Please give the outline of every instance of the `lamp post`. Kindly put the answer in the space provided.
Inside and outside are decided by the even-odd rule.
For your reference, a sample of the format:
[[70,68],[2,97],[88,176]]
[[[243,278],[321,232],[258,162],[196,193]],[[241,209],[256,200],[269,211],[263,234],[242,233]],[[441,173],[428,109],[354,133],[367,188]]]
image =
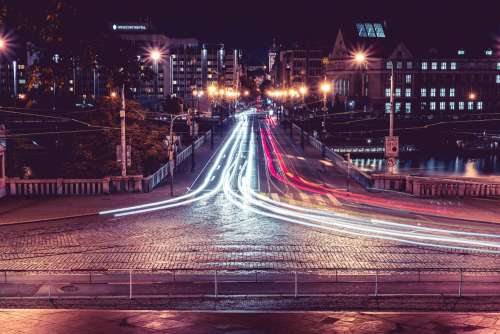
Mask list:
[[391,71],[390,78],[390,103],[389,126],[389,136],[385,138],[385,143],[384,152],[385,154],[387,171],[391,174],[395,174],[396,170],[396,159],[399,154],[399,138],[394,136],[394,80],[395,82],[394,73],[394,63],[392,60],[389,62]]
[[127,158],[126,135],[126,118],[125,106],[126,102],[125,101],[124,84],[122,85],[121,94],[122,104],[120,112],[120,129],[121,137],[120,135],[121,143],[121,176],[124,177],[127,175]]
[[[6,52],[7,48],[7,43],[6,39],[0,36],[0,74],[1,74],[2,56],[2,54]],[[0,98],[2,95],[2,89],[1,80],[0,83]]]
[[323,94],[323,110],[322,108],[323,114],[322,131],[324,135],[326,132],[326,115],[328,110],[327,105],[327,95],[331,90],[331,85],[330,83],[326,81],[326,77],[322,84],[321,83],[320,89]]
[[158,66],[159,62],[161,59],[162,55],[160,50],[156,48],[155,48],[150,51],[150,58],[153,62],[153,71],[155,72],[154,89],[155,98],[159,97],[158,96],[158,85],[159,79],[158,81],[159,70]]
[[354,61],[358,64],[362,66],[363,66],[362,78],[361,97],[363,101],[363,108],[366,113],[367,109],[366,100],[368,96],[367,91],[367,74],[368,66],[367,57],[365,53],[363,52],[358,52],[354,54]]

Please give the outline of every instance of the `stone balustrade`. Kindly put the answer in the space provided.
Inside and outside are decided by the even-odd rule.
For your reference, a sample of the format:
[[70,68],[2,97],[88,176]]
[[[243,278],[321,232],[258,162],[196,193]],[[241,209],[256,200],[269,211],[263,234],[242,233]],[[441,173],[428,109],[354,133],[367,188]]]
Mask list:
[[500,178],[476,178],[454,177],[436,177],[422,176],[379,174],[372,174],[373,183],[375,189],[399,191],[408,193],[423,198],[446,197],[500,197]]

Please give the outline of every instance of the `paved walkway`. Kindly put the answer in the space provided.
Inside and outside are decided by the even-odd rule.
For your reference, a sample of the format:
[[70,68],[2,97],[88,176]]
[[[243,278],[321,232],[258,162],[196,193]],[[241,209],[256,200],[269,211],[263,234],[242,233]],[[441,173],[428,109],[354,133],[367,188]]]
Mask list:
[[433,334],[450,333],[491,334],[500,333],[500,313],[380,313],[368,312],[364,313],[352,312],[282,312],[278,313],[200,312],[142,311],[88,310],[20,310],[8,309],[0,311],[0,325],[3,334],[26,334],[30,333],[45,334],[70,333],[74,334],[123,333],[173,333],[208,334],[231,333],[236,334],[265,333],[285,333],[289,334],[300,333],[348,333],[352,334],[363,333]]
[[[433,215],[448,218],[462,219],[496,223],[500,223],[500,200],[488,199],[461,199],[457,198],[443,199],[421,199],[407,194],[395,192],[367,192],[353,180],[349,181],[349,189],[350,193],[371,197],[377,201],[374,206],[380,207],[403,206],[408,211],[416,212],[426,215]],[[295,166],[306,179],[313,180],[324,183],[339,189],[346,189],[347,183],[347,178],[345,174],[332,167],[332,162],[322,158],[320,152],[310,145],[305,145],[303,150],[300,146],[300,132],[295,129],[291,140],[289,128],[278,127],[276,131],[276,136],[286,154],[286,158]],[[351,201],[343,200],[344,204]],[[353,199],[351,203],[357,201]]]
[[[147,193],[135,193],[92,196],[56,197],[44,198],[33,198],[11,197],[4,198],[0,200],[0,225],[26,222],[40,220],[51,220],[59,218],[66,217],[95,214],[100,211],[113,209],[133,205],[138,205],[155,201],[160,201],[171,197],[170,192],[170,185],[168,184],[156,188],[153,192]],[[205,166],[223,140],[223,138],[216,132],[214,139],[214,150],[210,149],[210,140],[207,140],[205,144],[196,152],[195,159],[196,163],[195,170],[191,172],[191,158],[186,159],[179,167],[175,174],[174,187],[174,195],[178,196],[185,193]],[[226,128],[224,134],[228,133]]]

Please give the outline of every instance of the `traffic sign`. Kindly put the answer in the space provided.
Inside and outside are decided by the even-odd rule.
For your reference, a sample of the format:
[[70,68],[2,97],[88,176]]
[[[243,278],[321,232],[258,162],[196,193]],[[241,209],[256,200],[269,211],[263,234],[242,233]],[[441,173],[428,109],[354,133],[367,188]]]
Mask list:
[[385,139],[385,148],[384,153],[386,158],[395,158],[399,156],[399,137],[395,136],[386,136]]
[[396,159],[391,157],[386,160],[387,167],[392,168],[394,168],[396,165]]

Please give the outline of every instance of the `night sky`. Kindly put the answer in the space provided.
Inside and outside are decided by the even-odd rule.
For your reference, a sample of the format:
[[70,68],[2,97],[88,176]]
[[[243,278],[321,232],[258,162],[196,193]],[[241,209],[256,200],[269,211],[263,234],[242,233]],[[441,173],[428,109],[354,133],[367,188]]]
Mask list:
[[89,24],[103,25],[110,21],[136,21],[142,18],[150,18],[157,29],[173,37],[194,37],[206,42],[223,42],[227,45],[242,48],[252,63],[264,61],[265,50],[272,42],[273,36],[283,43],[298,41],[306,41],[329,46],[332,45],[339,26],[352,26],[353,22],[362,21],[386,21],[392,34],[404,39],[419,41],[430,47],[448,44],[458,45],[464,41],[480,43],[491,41],[496,36],[500,36],[500,0],[356,0],[343,1],[329,0],[290,0],[286,1],[262,0],[243,1],[239,0],[156,0],[73,0],[81,6],[82,29]]

